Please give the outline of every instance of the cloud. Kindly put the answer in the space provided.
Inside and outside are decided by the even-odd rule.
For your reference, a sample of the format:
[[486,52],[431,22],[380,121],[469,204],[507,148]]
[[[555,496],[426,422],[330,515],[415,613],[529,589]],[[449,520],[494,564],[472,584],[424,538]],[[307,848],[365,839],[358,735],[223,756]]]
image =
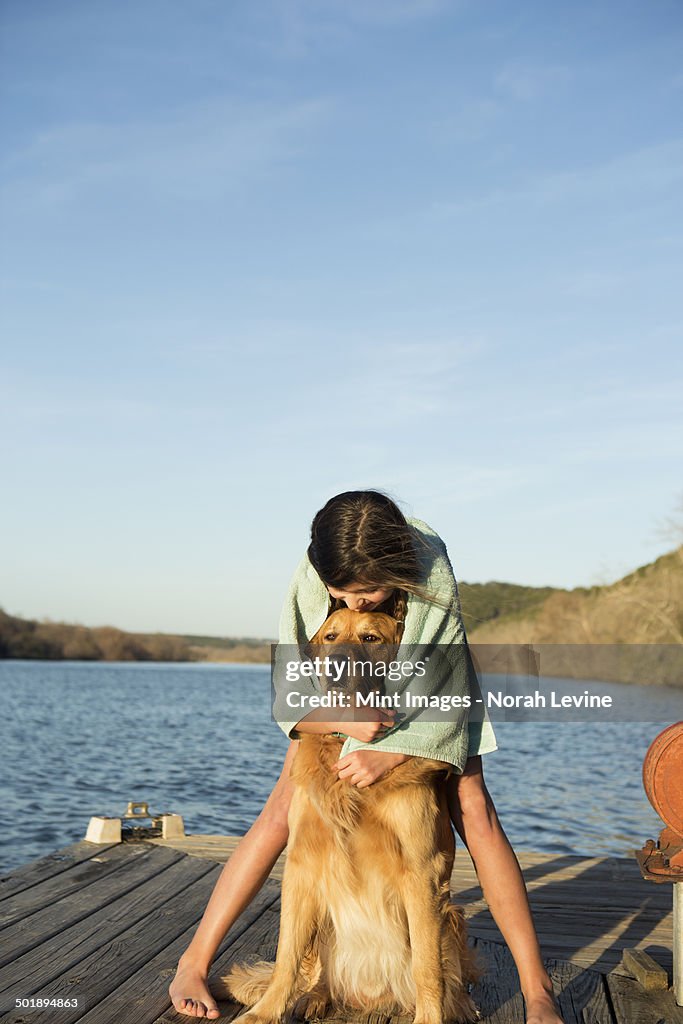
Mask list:
[[284,104],[245,103],[223,97],[183,107],[159,118],[118,123],[78,122],[61,124],[37,135],[30,144],[6,157],[1,167],[5,180],[12,184],[15,197],[48,204],[72,202],[91,189],[114,189],[123,185],[187,200],[216,199],[268,172],[274,167],[297,160],[306,152],[308,140],[330,113],[331,102],[321,97]]

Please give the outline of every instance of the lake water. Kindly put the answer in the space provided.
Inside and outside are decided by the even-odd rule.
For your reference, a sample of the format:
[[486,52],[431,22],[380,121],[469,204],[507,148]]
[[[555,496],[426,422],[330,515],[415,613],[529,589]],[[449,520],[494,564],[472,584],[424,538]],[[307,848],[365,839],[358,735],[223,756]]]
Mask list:
[[[153,813],[180,812],[188,833],[244,834],[258,814],[280,771],[288,741],[270,715],[270,671],[269,666],[0,661],[0,706],[3,724],[3,744],[0,823],[0,873],[83,838],[91,815],[121,816],[128,801],[147,801]],[[603,693],[625,694],[631,709],[628,722],[494,722],[499,750],[484,757],[485,778],[506,831],[515,849],[564,854],[627,856],[662,827],[642,792],[641,765],[648,746],[665,725],[682,719],[683,692],[669,688],[601,684]]]

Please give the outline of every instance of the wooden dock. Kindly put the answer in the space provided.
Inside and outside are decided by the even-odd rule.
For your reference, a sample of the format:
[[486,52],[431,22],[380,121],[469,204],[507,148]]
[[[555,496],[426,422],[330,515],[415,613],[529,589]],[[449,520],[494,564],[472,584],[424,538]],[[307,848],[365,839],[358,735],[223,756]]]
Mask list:
[[[0,1013],[5,1024],[179,1024],[192,1019],[173,1010],[167,993],[179,956],[188,944],[224,863],[239,838],[195,835],[175,840],[154,839],[99,846],[83,840],[27,865],[0,879]],[[544,855],[517,851],[526,879],[540,940],[567,1024],[683,1024],[683,1008],[676,1007],[671,989],[645,992],[620,964],[624,947],[646,949],[672,976],[672,886],[643,882],[635,860]],[[524,1024],[524,1012],[515,967],[481,896],[473,866],[465,850],[459,844],[452,882],[453,895],[466,909],[471,941],[488,963],[488,971],[474,993],[484,1024]],[[218,977],[233,961],[253,957],[274,959],[279,925],[281,858],[267,883],[225,938],[211,971]],[[59,1010],[53,1007],[13,1009],[15,997],[80,1000],[77,1009]],[[241,1008],[229,1001],[219,1001],[226,1021],[238,1015]],[[407,1024],[373,1014],[363,1024]]]

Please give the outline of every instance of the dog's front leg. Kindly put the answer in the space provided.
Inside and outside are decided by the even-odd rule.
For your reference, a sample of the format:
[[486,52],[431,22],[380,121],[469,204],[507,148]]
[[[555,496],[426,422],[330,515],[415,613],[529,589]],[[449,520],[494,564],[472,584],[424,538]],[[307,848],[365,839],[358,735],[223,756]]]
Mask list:
[[282,902],[280,932],[275,965],[271,981],[263,995],[248,1011],[236,1018],[233,1024],[279,1024],[295,994],[303,959],[315,936],[320,919],[318,898],[315,888],[298,867],[295,854],[292,850],[286,867],[282,885]]
[[441,921],[439,911],[439,895],[430,888],[428,880],[412,870],[405,872],[401,881],[401,888],[408,921],[412,960],[412,972],[416,997],[415,1024],[441,1024],[443,1011],[443,974],[441,954]]

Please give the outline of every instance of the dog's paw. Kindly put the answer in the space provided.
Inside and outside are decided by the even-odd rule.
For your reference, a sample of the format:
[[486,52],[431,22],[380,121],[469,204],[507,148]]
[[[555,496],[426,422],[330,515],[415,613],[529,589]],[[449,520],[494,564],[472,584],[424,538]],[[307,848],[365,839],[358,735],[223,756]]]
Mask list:
[[299,1019],[304,1019],[308,1021],[324,1019],[330,1004],[329,993],[320,991],[313,990],[300,998],[296,1004],[293,1016]]
[[461,1005],[454,1018],[455,1024],[475,1024],[482,1019],[481,1014],[479,1010],[471,998],[468,997]]
[[276,1021],[271,1021],[262,1017],[250,1010],[248,1010],[232,1020],[232,1024],[280,1024]]

